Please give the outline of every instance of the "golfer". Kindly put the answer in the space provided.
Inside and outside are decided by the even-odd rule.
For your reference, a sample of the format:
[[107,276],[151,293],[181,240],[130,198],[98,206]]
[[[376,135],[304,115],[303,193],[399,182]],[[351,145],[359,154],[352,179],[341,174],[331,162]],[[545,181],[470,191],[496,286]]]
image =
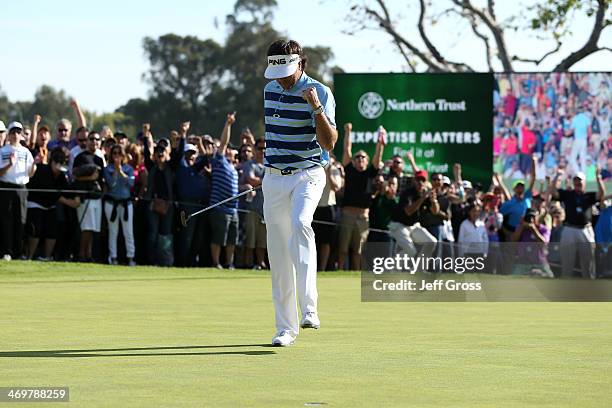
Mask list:
[[[264,87],[265,133],[265,176],[263,180],[264,212],[267,229],[267,241],[271,272],[273,298],[275,309],[276,333],[271,343],[276,346],[287,346],[294,343],[300,327],[318,329],[320,325],[317,309],[317,295],[316,281],[317,261],[314,232],[311,226],[312,219],[326,182],[325,167],[329,160],[329,153],[333,148],[337,139],[335,120],[335,101],[329,88],[311,78],[304,72],[307,60],[300,45],[294,41],[277,40],[268,47],[268,64],[264,77],[274,80]],[[301,322],[298,316],[296,297],[296,286],[301,314]]]

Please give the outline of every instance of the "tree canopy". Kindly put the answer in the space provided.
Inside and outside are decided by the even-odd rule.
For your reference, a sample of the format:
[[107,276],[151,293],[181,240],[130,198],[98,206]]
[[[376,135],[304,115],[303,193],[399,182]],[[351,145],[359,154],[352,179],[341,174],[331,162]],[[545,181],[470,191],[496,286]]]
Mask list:
[[[184,36],[168,33],[157,38],[145,37],[142,42],[144,54],[150,64],[142,79],[149,85],[148,97],[131,99],[111,113],[97,114],[86,112],[89,127],[98,129],[105,125],[110,126],[113,131],[123,131],[133,138],[143,123],[151,123],[154,134],[159,137],[165,137],[183,121],[191,120],[191,131],[199,134],[206,133],[216,136],[220,135],[227,112],[238,111],[236,129],[250,127],[256,137],[263,136],[263,88],[267,81],[263,76],[266,65],[266,52],[270,43],[288,35],[273,28],[273,18],[277,5],[276,0],[236,0],[232,14],[225,17],[228,34],[222,45],[211,39],[203,39],[189,35]],[[75,119],[70,104],[71,97],[44,84],[37,91],[33,102],[10,102],[0,89],[0,117],[29,123],[35,114],[43,114],[43,123],[52,125],[61,118]],[[334,56],[329,47],[308,47],[302,44],[309,57],[308,74],[330,84],[332,79],[332,71],[340,69],[329,64]],[[236,142],[239,135],[235,132]]]
[[[419,12],[414,22],[408,23],[402,18],[397,18],[397,13],[390,8],[387,0],[352,1],[349,14],[352,32],[368,29],[378,29],[389,35],[391,41],[407,63],[408,69],[414,72],[421,70],[436,72],[462,72],[475,70],[469,61],[454,61],[442,53],[432,40],[429,31],[435,26],[443,26],[447,32],[459,34],[460,22],[466,22],[469,26],[472,34],[482,46],[482,51],[486,59],[489,71],[501,70],[512,73],[516,61],[527,62],[538,66],[545,60],[554,56],[559,59],[553,71],[566,71],[579,61],[594,53],[612,51],[608,46],[602,45],[600,40],[605,29],[612,24],[610,9],[611,0],[540,0],[509,18],[502,20],[497,16],[495,0],[487,0],[486,5],[482,6],[469,0],[448,0],[435,3],[443,9],[433,11],[431,0],[418,0]],[[536,39],[552,41],[556,45],[542,52],[540,58],[525,58],[509,48],[507,39],[519,30],[530,32]],[[592,21],[589,37],[582,46],[564,56],[558,56],[564,41],[571,35],[569,25],[577,13],[585,13]],[[414,23],[419,36],[408,35],[405,30],[405,26],[412,27]]]

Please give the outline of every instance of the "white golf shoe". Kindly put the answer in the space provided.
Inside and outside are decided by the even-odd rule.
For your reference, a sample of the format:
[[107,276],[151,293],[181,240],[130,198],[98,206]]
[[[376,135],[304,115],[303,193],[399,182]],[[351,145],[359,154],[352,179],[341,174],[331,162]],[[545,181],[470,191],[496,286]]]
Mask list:
[[272,345],[274,346],[281,347],[285,347],[290,345],[294,343],[295,341],[295,337],[291,335],[288,331],[281,331],[281,332],[274,336],[272,340]]
[[301,328],[305,329],[308,328],[319,329],[320,327],[320,321],[316,312],[307,312],[304,316],[301,323]]

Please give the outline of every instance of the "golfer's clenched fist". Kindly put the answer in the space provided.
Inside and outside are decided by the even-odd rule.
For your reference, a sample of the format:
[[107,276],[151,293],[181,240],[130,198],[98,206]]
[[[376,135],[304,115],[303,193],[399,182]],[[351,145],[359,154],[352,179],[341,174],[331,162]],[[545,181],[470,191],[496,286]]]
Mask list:
[[310,105],[313,109],[317,108],[321,105],[315,88],[314,87],[310,87],[302,92],[302,96]]

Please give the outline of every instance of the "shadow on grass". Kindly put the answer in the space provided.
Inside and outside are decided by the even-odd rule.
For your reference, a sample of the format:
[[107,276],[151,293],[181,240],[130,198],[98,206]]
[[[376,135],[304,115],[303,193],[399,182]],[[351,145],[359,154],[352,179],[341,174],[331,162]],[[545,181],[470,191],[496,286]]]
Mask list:
[[[222,351],[184,352],[179,352],[174,350],[201,349],[215,349],[236,348],[251,347],[268,348],[273,346],[266,344],[239,344],[237,345],[206,345],[158,347],[113,348],[99,349],[59,350],[16,351],[0,351],[0,358],[70,358],[93,357],[137,357],[160,356],[195,356],[218,355],[252,355],[250,356],[277,354],[273,351],[267,350]],[[159,351],[161,350],[176,351],[174,352],[152,352],[150,353],[142,351]],[[138,353],[127,353],[135,350]]]

